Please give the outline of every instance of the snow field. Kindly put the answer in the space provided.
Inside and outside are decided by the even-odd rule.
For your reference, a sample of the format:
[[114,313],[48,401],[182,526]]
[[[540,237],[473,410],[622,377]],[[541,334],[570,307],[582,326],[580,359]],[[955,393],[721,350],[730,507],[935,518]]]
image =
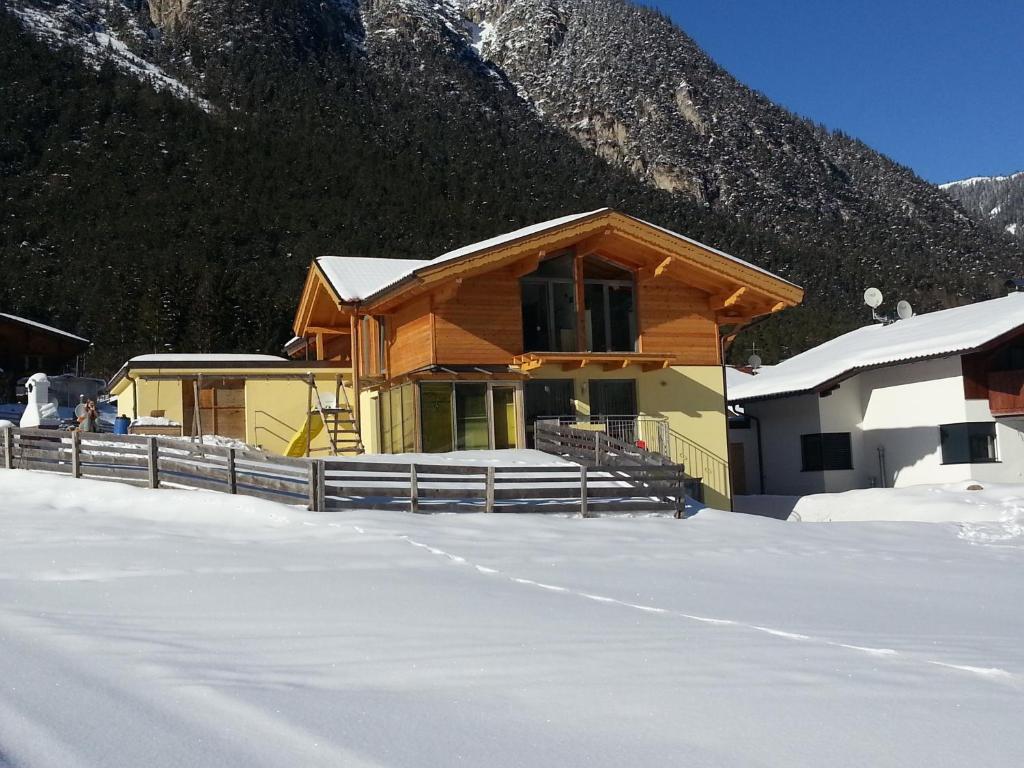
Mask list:
[[706,766],[1019,765],[1024,755],[1019,725],[1024,677],[1020,580],[1024,539],[967,539],[954,524],[799,525],[705,510],[690,520],[486,515],[314,514],[272,503],[202,492],[145,489],[0,469],[0,756],[16,766],[436,766],[695,765]]

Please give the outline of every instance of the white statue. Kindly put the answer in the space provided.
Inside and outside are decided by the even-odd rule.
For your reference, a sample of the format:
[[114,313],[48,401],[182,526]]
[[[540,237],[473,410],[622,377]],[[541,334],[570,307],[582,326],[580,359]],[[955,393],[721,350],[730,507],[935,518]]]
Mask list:
[[28,378],[26,385],[27,405],[20,421],[20,428],[55,427],[59,425],[59,418],[57,404],[49,400],[49,380],[45,374],[37,373]]

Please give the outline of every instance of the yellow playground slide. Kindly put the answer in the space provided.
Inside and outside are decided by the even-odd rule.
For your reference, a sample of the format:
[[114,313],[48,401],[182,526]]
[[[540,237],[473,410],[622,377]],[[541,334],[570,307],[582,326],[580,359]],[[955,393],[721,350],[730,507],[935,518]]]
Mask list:
[[317,437],[324,428],[324,423],[322,417],[319,412],[314,412],[309,415],[308,441],[307,438],[307,429],[305,425],[297,431],[288,444],[285,455],[289,457],[305,457],[309,451],[309,443]]

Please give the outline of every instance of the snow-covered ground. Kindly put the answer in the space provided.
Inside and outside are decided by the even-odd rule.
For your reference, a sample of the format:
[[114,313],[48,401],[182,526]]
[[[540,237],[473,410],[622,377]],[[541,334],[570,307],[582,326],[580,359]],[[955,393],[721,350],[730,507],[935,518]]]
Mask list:
[[955,524],[800,525],[705,510],[691,520],[484,515],[315,514],[251,499],[201,492],[144,489],[0,469],[0,766],[440,766],[883,766],[1016,766],[1024,763],[1024,610],[1024,535],[989,540]]
[[1024,485],[967,481],[953,484],[912,486],[895,489],[868,489],[803,496],[738,496],[734,501],[735,511],[800,522],[939,522],[985,523],[1004,528],[1016,536],[1024,530]]
[[469,466],[517,467],[522,466],[565,466],[578,467],[574,463],[548,453],[532,449],[508,449],[504,450],[467,450],[452,452],[428,453],[366,454],[351,459],[326,457],[333,463],[343,464],[347,461],[381,463],[417,464],[436,465],[455,464]]

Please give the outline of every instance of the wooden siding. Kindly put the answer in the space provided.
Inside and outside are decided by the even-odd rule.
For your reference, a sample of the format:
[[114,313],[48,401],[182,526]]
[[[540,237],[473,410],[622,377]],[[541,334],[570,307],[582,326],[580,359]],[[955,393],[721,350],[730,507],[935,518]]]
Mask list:
[[507,270],[499,270],[489,274],[465,280],[455,295],[435,306],[434,328],[437,364],[509,364],[513,356],[523,352],[520,282]]
[[993,371],[988,374],[989,389],[988,394],[990,409],[993,416],[1011,416],[1024,415],[1024,370],[1011,370],[1009,371]]
[[988,373],[989,357],[988,353],[974,353],[961,356],[962,373],[964,386],[965,399],[988,399],[989,395]]
[[676,355],[672,364],[683,365],[717,365],[719,361],[718,329],[713,312],[708,307],[708,297],[706,293],[664,276],[639,282],[638,289],[638,312],[641,351],[645,353],[669,353]]
[[432,314],[429,297],[421,297],[401,307],[386,320],[389,326],[388,376],[392,378],[406,372],[433,364]]

